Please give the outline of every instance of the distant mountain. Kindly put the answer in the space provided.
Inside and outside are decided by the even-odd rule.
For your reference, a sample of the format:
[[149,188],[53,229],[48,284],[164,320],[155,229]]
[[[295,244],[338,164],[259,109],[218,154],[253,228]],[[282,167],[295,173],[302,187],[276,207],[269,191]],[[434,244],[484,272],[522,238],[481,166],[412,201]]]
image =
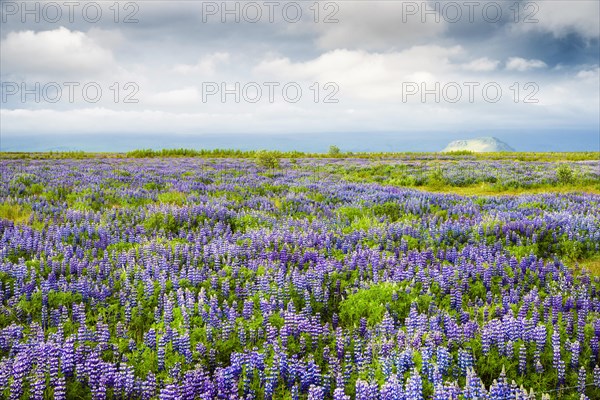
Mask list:
[[482,137],[478,138],[462,140],[457,140],[450,143],[441,152],[461,151],[484,152],[509,152],[516,151],[511,146],[494,137]]

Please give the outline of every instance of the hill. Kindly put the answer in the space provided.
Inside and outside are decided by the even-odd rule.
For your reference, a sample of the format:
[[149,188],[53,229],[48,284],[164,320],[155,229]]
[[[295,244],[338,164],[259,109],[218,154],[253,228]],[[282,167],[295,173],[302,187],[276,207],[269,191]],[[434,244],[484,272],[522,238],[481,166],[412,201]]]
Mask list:
[[511,152],[516,151],[511,146],[494,137],[482,137],[478,138],[462,140],[457,140],[450,143],[442,150],[442,152],[461,151],[486,152]]

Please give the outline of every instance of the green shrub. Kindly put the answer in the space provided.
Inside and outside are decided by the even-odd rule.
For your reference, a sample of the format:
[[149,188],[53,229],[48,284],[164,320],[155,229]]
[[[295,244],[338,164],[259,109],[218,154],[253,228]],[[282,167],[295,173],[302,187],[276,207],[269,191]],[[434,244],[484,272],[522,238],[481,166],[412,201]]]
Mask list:
[[42,184],[36,183],[34,184],[32,184],[26,191],[27,194],[32,195],[39,195],[43,193],[45,188],[44,187]]
[[37,178],[35,175],[28,173],[19,173],[21,174],[16,174],[12,180],[11,181],[11,186],[16,186],[23,185],[27,187],[37,182]]
[[376,205],[372,207],[373,212],[375,216],[380,217],[386,217],[392,222],[399,220],[401,216],[402,212],[401,208],[399,204],[394,202],[388,202]]
[[280,156],[278,152],[263,150],[257,152],[255,157],[256,163],[259,167],[270,169],[272,170],[280,167],[280,162],[279,158]]
[[340,149],[338,146],[332,145],[329,148],[329,152],[328,154],[335,157],[340,155],[341,153]]
[[43,195],[47,200],[61,202],[66,201],[71,192],[70,188],[63,186],[60,186],[53,188],[43,193]]
[[234,232],[246,232],[253,229],[259,228],[266,225],[266,223],[258,217],[253,215],[246,214],[246,215],[239,216],[231,220],[230,224]]
[[443,175],[442,169],[438,167],[434,169],[429,173],[427,181],[428,185],[432,187],[437,188],[445,185],[446,181]]
[[572,183],[575,181],[575,175],[573,170],[569,165],[565,164],[562,164],[557,168],[556,173],[557,179],[559,183],[564,185]]
[[160,184],[155,182],[148,182],[143,185],[143,188],[147,190],[161,190],[163,189],[163,185]]
[[359,218],[365,215],[365,210],[361,209],[362,208],[352,207],[347,206],[345,207],[341,207],[337,209],[337,212],[340,217],[344,218],[351,222],[354,220]]
[[340,321],[347,327],[356,326],[359,324],[361,318],[365,317],[370,324],[381,322],[386,310],[386,306],[392,302],[393,294],[399,291],[397,285],[389,283],[381,283],[359,291],[350,295],[340,303],[339,310]]
[[164,230],[165,232],[169,232],[176,233],[179,229],[177,222],[174,216],[170,214],[155,213],[149,216],[144,223],[145,229],[149,231],[159,231]]

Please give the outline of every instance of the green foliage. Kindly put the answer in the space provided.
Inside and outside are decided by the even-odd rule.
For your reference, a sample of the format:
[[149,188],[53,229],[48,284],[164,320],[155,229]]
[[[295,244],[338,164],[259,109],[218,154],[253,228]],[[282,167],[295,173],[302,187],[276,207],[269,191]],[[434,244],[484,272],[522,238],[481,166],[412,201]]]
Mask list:
[[584,244],[578,241],[574,240],[570,240],[563,238],[559,243],[558,254],[563,257],[569,260],[577,260],[583,258],[587,256]]
[[44,187],[43,185],[38,183],[35,183],[33,184],[27,188],[26,192],[30,195],[39,195],[43,193],[45,188]]
[[331,156],[337,157],[338,156],[341,154],[340,148],[339,147],[335,145],[331,145],[329,148],[329,150],[328,154]]
[[28,173],[19,173],[14,176],[10,183],[12,187],[13,186],[18,186],[22,185],[26,187],[30,186],[37,182],[37,178],[35,175]]
[[280,155],[278,152],[263,150],[261,150],[256,153],[255,158],[257,166],[271,170],[279,168],[280,164]]
[[284,326],[285,321],[283,317],[278,313],[274,313],[276,314],[272,314],[269,318],[269,321],[271,324],[279,329]]
[[129,251],[130,249],[134,249],[139,247],[139,243],[125,242],[118,242],[120,243],[115,243],[110,245],[106,247],[105,251],[110,254],[111,252],[115,252],[119,253]]
[[[539,161],[551,162],[560,161],[597,161],[600,157],[600,152],[510,152],[488,153],[467,153],[463,151],[444,153],[410,152],[346,152],[343,156],[366,159],[403,159],[416,160],[425,158],[442,160],[453,159],[500,160]],[[5,159],[71,159],[104,158],[110,157],[115,158],[129,157],[134,158],[179,157],[226,158],[253,158],[256,152],[230,149],[165,149],[159,150],[141,149],[123,153],[97,153],[78,151],[56,152],[0,152],[0,158]],[[330,157],[329,153],[308,153],[296,151],[280,153],[284,158],[313,158]]]
[[177,222],[172,214],[155,213],[149,216],[144,222],[144,226],[146,230],[151,231],[162,231],[167,232],[176,233],[179,229]]
[[393,294],[399,292],[399,286],[389,283],[382,283],[374,285],[367,289],[363,289],[350,295],[339,304],[339,311],[340,321],[347,327],[353,327],[358,326],[361,318],[365,317],[370,325],[381,322],[387,308],[392,301]]
[[346,207],[341,207],[337,209],[337,214],[344,219],[345,219],[351,222],[356,219],[361,217],[364,216],[366,211],[362,209],[357,207],[353,207],[345,206]]
[[231,220],[230,224],[234,232],[246,232],[250,230],[257,228],[268,225],[262,219],[257,216],[246,214],[237,217]]
[[548,208],[547,205],[540,201],[531,201],[533,202],[528,202],[522,203],[517,207],[520,209],[534,209],[545,210]]
[[356,218],[351,221],[350,225],[344,228],[343,231],[345,233],[349,233],[355,231],[367,231],[373,227],[381,224],[377,221],[371,216],[367,215],[363,215],[362,217]]
[[175,204],[179,205],[183,204],[186,200],[186,194],[181,192],[172,191],[168,192],[160,193],[157,198],[159,203]]
[[539,236],[537,243],[525,244],[517,246],[507,246],[508,251],[519,259],[533,254],[541,258],[550,258],[556,256],[569,261],[575,261],[594,257],[597,253],[586,248],[587,243],[569,239],[564,234],[558,241],[554,241],[552,233],[548,233]]
[[567,164],[560,164],[556,170],[557,179],[559,183],[565,185],[573,183],[575,179],[575,175],[573,169]]
[[487,291],[482,281],[480,280],[474,282],[469,285],[469,293],[471,298],[478,298],[485,302],[486,298],[486,295]]
[[440,167],[437,167],[430,172],[428,176],[427,182],[430,187],[434,188],[438,188],[443,186],[446,184],[446,180]]
[[161,184],[156,182],[148,182],[143,185],[143,187],[144,189],[149,190],[161,190],[165,187]]
[[63,186],[57,186],[43,193],[43,195],[47,200],[57,202],[62,202],[66,201],[68,197],[71,193],[71,189],[67,187]]
[[380,217],[385,217],[392,222],[396,221],[400,219],[402,214],[402,210],[399,204],[395,202],[388,202],[376,205],[371,208],[375,216]]
[[2,203],[0,206],[0,218],[12,221],[15,223],[26,223],[29,219],[31,215],[32,211],[30,206],[26,205],[23,206],[18,204]]
[[250,157],[254,154],[252,152],[230,149],[216,149],[212,150],[200,149],[201,150],[178,148],[180,149],[164,149],[160,150],[144,149],[131,151],[125,154],[127,157],[138,158],[172,157],[200,157],[213,158],[233,157],[237,158],[242,157]]

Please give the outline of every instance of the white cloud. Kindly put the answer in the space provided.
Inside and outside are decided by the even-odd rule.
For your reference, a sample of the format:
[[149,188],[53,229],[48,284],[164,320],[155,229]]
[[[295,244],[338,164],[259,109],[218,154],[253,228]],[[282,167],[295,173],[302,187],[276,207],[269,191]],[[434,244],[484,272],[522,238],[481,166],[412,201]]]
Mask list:
[[58,75],[73,79],[83,75],[109,70],[115,66],[113,56],[110,50],[102,47],[84,32],[70,30],[63,27],[53,30],[37,32],[29,30],[25,31],[9,32],[5,39],[1,42],[0,50],[1,58],[1,66],[4,74],[33,75]]
[[201,135],[205,133],[239,132],[250,133],[288,133],[293,126],[297,130],[299,126],[308,132],[317,132],[321,129],[333,131],[351,129],[356,122],[349,120],[345,112],[331,114],[329,110],[323,108],[311,110],[302,108],[292,104],[274,104],[266,107],[253,105],[250,109],[240,112],[233,112],[226,108],[212,112],[176,112],[149,110],[136,111],[114,110],[103,108],[91,108],[59,111],[48,109],[33,110],[21,109],[10,110],[0,109],[0,116],[4,130],[12,136],[34,132],[38,134],[90,134],[127,133],[144,135],[151,134],[167,134],[172,133]]
[[216,70],[219,65],[227,63],[229,61],[230,57],[229,53],[225,52],[218,52],[206,56],[201,58],[197,63],[192,65],[186,64],[177,64],[173,69],[174,72],[184,74],[214,74]]
[[595,67],[597,68],[589,69],[583,69],[578,72],[576,76],[581,79],[586,80],[599,80],[600,74],[600,67]]
[[507,60],[506,65],[506,70],[521,71],[527,71],[533,69],[543,68],[548,67],[546,63],[540,60],[534,59],[526,59],[518,57],[512,57]]
[[600,27],[600,2],[596,1],[548,0],[539,0],[532,3],[520,12],[520,22],[512,25],[515,30],[526,31],[535,30],[545,32],[550,32],[556,37],[563,37],[571,33],[577,33],[588,39],[598,38]]
[[144,102],[151,106],[188,106],[198,102],[200,98],[200,95],[198,89],[194,87],[186,87],[186,88],[157,93],[151,96]]
[[[400,49],[423,43],[427,40],[437,36],[444,32],[447,25],[442,17],[437,20],[434,15],[429,14],[423,23],[421,14],[425,12],[426,2],[401,1],[366,1],[334,2],[340,9],[332,15],[340,22],[332,23],[312,23],[316,28],[319,35],[317,43],[322,49],[341,49],[339,48],[377,50]],[[321,10],[320,19],[321,21],[335,9]],[[414,6],[418,8],[417,15],[412,15]]]
[[463,50],[459,45],[447,48],[438,46],[415,46],[404,51],[387,53],[371,53],[360,50],[336,50],[325,53],[314,59],[304,62],[293,63],[289,58],[276,58],[262,62],[253,70],[256,74],[284,80],[297,80],[317,82],[335,82],[340,88],[340,93],[356,98],[376,100],[400,98],[402,91],[402,85],[406,82],[412,82],[418,79],[431,82],[444,76],[457,68],[452,64],[451,59],[462,54]]
[[463,68],[468,71],[481,72],[485,72],[494,71],[497,67],[500,61],[487,58],[488,57],[482,57],[484,58],[479,58],[468,63],[467,64],[463,64]]
[[[514,78],[504,70],[499,71],[493,80],[502,86],[503,96],[500,102],[491,104],[481,100],[481,85],[476,89],[476,102],[470,103],[465,99],[455,105],[443,100],[437,104],[430,95],[424,103],[417,94],[404,103],[401,94],[401,81],[411,79],[417,82],[427,82],[429,89],[432,81],[473,81],[473,73],[466,74],[459,64],[447,62],[437,67],[420,70],[399,69],[405,60],[414,60],[415,50],[391,55],[385,54],[344,51],[332,52],[304,63],[296,63],[286,60],[261,65],[265,69],[277,66],[282,74],[295,74],[297,70],[308,71],[307,82],[337,75],[340,88],[338,104],[313,103],[310,91],[306,90],[304,101],[294,104],[278,101],[272,104],[264,101],[256,104],[228,102],[222,104],[217,96],[206,104],[198,102],[198,88],[191,86],[175,90],[157,91],[140,100],[140,104],[133,105],[113,104],[112,108],[103,107],[60,110],[38,109],[0,109],[3,131],[12,136],[34,132],[41,134],[127,133],[142,134],[195,134],[229,132],[248,133],[401,131],[406,130],[474,130],[500,126],[524,129],[568,128],[597,126],[599,99],[596,91],[590,91],[589,87],[598,87],[598,77],[592,77],[593,65],[568,73],[558,72],[538,79],[539,90],[533,96],[540,101],[535,104],[523,103],[524,96],[532,94],[532,90],[521,87],[520,103],[513,102]],[[342,67],[351,59],[355,68],[343,73]],[[320,66],[332,64],[339,68],[321,71]],[[443,49],[438,49],[437,59],[442,59]],[[396,72],[403,77],[392,80]],[[489,78],[478,79],[482,85]]]
[[124,35],[120,30],[112,29],[105,29],[93,27],[85,33],[89,39],[93,41],[97,45],[103,48],[108,49],[115,49],[122,45],[127,44],[127,39]]

